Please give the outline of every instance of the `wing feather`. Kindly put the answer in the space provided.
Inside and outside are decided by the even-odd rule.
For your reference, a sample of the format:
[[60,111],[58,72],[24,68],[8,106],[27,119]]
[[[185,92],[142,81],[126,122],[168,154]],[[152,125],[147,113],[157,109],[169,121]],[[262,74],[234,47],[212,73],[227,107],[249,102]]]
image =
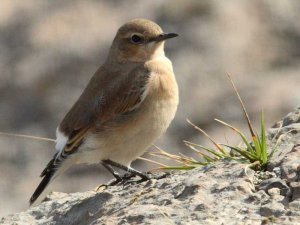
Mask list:
[[[76,151],[82,142],[83,143],[86,134],[94,125],[96,121],[99,124],[116,119],[120,116],[128,113],[138,108],[140,104],[144,99],[146,95],[147,84],[149,79],[150,73],[144,66],[135,67],[129,74],[123,74],[119,71],[111,72],[106,71],[105,68],[99,69],[90,81],[87,87],[78,100],[67,114],[60,125],[59,130],[67,136],[68,140],[61,154],[70,154]],[[60,154],[56,156],[59,157]]]

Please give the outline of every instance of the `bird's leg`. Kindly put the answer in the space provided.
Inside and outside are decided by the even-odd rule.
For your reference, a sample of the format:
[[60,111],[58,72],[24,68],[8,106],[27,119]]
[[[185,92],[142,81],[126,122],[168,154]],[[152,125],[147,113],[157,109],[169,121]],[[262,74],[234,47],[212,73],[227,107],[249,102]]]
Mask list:
[[130,174],[126,174],[122,177],[120,178],[123,180],[127,180],[134,176],[138,176],[141,177],[142,180],[148,180],[150,179],[148,175],[139,171],[133,169],[118,163],[111,160],[103,160],[103,163],[111,166],[116,167],[129,173]]
[[113,186],[117,184],[121,183],[122,179],[123,180],[119,173],[116,171],[109,165],[102,161],[101,163],[105,169],[107,169],[116,179],[107,184],[102,184],[96,188],[96,191],[100,191],[98,190],[103,187],[107,188],[109,186]]
[[116,171],[108,164],[103,161],[102,160],[102,165],[117,179],[115,180],[120,180],[118,181],[122,180],[122,179],[119,173]]

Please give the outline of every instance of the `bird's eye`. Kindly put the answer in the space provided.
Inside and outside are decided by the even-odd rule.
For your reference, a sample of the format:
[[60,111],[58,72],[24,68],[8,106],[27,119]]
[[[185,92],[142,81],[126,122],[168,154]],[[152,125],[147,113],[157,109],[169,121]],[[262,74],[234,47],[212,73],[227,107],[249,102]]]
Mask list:
[[134,44],[142,44],[144,41],[144,37],[140,35],[134,34],[131,36],[131,42]]

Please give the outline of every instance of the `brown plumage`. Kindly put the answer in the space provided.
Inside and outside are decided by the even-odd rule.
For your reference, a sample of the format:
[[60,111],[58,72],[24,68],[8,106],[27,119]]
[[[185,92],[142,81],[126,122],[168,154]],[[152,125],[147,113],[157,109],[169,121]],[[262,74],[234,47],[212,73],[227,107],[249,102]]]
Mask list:
[[47,166],[41,175],[43,179],[30,200],[31,205],[38,198],[48,184],[60,173],[76,163],[97,163],[108,159],[128,167],[132,161],[146,150],[168,127],[176,112],[178,101],[178,90],[171,62],[164,54],[164,40],[178,36],[172,33],[166,35],[159,26],[151,21],[143,19],[135,19],[122,26],[118,31],[112,45],[106,61],[96,72],[79,98],[63,119],[57,130],[57,152]]

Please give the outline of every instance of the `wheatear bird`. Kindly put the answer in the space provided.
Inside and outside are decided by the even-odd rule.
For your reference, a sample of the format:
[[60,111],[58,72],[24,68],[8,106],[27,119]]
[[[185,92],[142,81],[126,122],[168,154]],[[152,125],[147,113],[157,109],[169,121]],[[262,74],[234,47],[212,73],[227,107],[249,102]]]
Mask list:
[[51,181],[59,174],[77,163],[102,163],[117,179],[121,179],[113,167],[120,168],[146,179],[146,175],[131,168],[130,163],[139,156],[160,136],[165,132],[175,115],[178,103],[178,89],[171,62],[164,54],[164,40],[179,36],[174,33],[164,33],[160,26],[153,22],[145,19],[135,19],[120,27],[114,39],[105,63],[98,69],[77,101],[66,115],[58,127],[56,134],[56,148],[57,152],[41,174],[43,179],[30,199],[30,204],[34,203]]

